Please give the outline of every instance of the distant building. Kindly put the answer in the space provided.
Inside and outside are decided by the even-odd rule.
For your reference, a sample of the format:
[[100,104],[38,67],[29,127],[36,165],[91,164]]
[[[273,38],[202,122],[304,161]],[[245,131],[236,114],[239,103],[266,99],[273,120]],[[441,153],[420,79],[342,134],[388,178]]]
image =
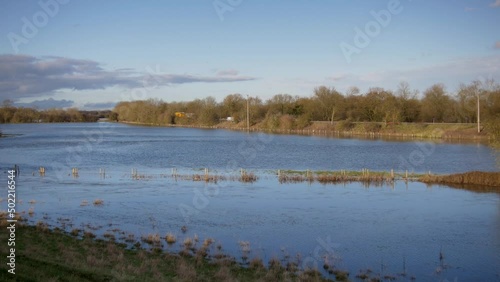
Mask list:
[[175,117],[180,118],[192,118],[194,117],[194,113],[177,112],[176,112],[175,113]]

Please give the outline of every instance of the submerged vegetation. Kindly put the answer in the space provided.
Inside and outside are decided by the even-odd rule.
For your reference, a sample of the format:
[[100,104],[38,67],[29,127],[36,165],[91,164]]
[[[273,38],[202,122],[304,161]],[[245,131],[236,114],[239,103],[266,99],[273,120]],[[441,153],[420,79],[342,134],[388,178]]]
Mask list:
[[465,173],[448,175],[426,175],[419,178],[421,182],[432,184],[444,184],[449,185],[453,187],[460,188],[477,191],[493,191],[500,192],[500,172],[484,172],[474,171]]
[[[134,244],[139,248],[129,249],[126,244],[115,242],[115,237],[109,234],[103,238],[108,240],[95,239],[94,233],[87,232],[79,239],[80,230],[74,229],[68,234],[59,228],[49,229],[47,224],[40,223],[35,226],[22,225],[19,221],[17,229],[16,246],[16,259],[17,264],[15,277],[6,271],[7,264],[1,264],[0,280],[5,281],[147,281],[299,281],[329,281],[318,271],[291,271],[285,268],[281,264],[266,268],[261,260],[252,263],[252,267],[245,267],[229,256],[220,254],[210,257],[212,239],[207,239],[199,249],[195,249],[196,239],[187,238],[183,241],[186,249],[177,254],[164,251],[158,248],[148,249],[141,248],[139,243]],[[159,236],[151,234],[141,239],[152,244],[158,244]],[[0,237],[2,242],[7,240],[8,232],[1,232]],[[7,256],[7,248],[1,248],[0,255]],[[2,224],[6,218],[2,216]]]
[[[276,176],[280,184],[308,182],[310,183],[317,182],[323,184],[338,184],[354,182],[359,182],[369,186],[393,185],[395,181],[416,181],[428,184],[443,184],[454,188],[458,188],[476,191],[500,192],[500,172],[480,172],[476,171],[449,175],[435,175],[430,173],[422,174],[417,174],[406,171],[402,172],[390,171],[371,171],[367,169],[363,169],[359,171],[347,170],[330,171],[290,170],[286,170],[268,171]],[[241,175],[238,176],[230,174],[209,174],[206,168],[207,174],[203,175],[199,174],[138,174],[133,176],[133,179],[140,180],[148,180],[158,178],[171,178],[177,181],[202,181],[208,183],[216,183],[222,181],[236,181],[253,183],[260,179],[253,171],[249,173],[241,168]]]
[[[293,256],[286,255],[281,260],[274,256],[266,263],[253,253],[250,241],[238,241],[242,256],[238,258],[225,254],[220,243],[214,245],[215,239],[209,238],[201,241],[195,233],[192,237],[186,236],[180,243],[176,251],[172,245],[176,242],[175,237],[170,232],[163,238],[157,233],[144,234],[138,242],[134,236],[119,229],[108,230],[102,235],[97,235],[92,232],[62,225],[58,227],[39,221],[32,227],[25,218],[16,213],[17,224],[16,249],[16,277],[6,271],[6,264],[0,265],[0,281],[122,281],[126,280],[135,281],[349,281],[350,272],[341,269],[327,256],[317,259],[311,266],[311,257]],[[363,275],[356,275],[367,281],[377,281],[390,274],[359,270]],[[0,227],[7,227],[7,212],[0,212]],[[164,249],[160,239],[164,239],[169,243],[169,249]],[[9,234],[2,232],[0,236],[0,240],[7,241]],[[0,252],[2,256],[7,256],[7,249],[3,248]],[[61,218],[60,221],[71,223],[69,219]],[[390,277],[406,277],[400,273]],[[323,271],[318,270],[323,264]]]

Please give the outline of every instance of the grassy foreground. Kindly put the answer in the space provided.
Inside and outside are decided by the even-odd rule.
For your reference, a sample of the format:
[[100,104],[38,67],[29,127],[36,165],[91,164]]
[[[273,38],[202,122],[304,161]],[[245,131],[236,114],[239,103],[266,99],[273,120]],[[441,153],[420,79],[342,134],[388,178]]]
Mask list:
[[[0,281],[286,281],[326,281],[318,271],[297,272],[288,270],[279,263],[271,263],[267,269],[260,260],[252,260],[248,267],[243,267],[227,256],[222,256],[209,260],[203,256],[166,253],[160,250],[152,251],[127,249],[124,244],[87,238],[80,239],[64,233],[59,229],[51,230],[42,224],[35,226],[23,226],[18,223],[16,234],[16,270],[14,275],[7,272],[7,266],[4,262],[7,255],[7,232],[0,232],[0,241],[5,245],[0,248],[0,255],[3,259],[0,268]],[[5,219],[2,219],[2,228],[5,228]]]

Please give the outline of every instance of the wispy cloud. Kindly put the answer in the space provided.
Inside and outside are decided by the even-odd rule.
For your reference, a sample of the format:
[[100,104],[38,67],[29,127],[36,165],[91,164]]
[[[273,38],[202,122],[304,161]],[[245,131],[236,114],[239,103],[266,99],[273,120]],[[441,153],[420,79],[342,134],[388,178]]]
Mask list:
[[71,107],[74,105],[74,101],[68,100],[62,99],[64,100],[55,100],[51,98],[43,100],[36,100],[32,102],[26,103],[15,103],[14,105],[17,107],[23,107],[36,108],[41,110],[53,108],[66,108]]
[[183,74],[182,75],[174,74],[167,74],[163,75],[156,75],[154,78],[157,82],[164,85],[177,84],[193,83],[202,82],[208,83],[225,82],[232,82],[253,80],[257,78],[246,76],[218,76],[214,77],[208,76],[203,76]]
[[328,80],[334,81],[337,82],[345,79],[348,78],[349,75],[347,74],[335,74],[337,75],[333,75],[326,78]]
[[228,69],[230,70],[221,70],[217,72],[217,75],[220,76],[236,76],[240,73],[238,71],[233,69]]
[[185,74],[150,74],[138,72],[131,69],[105,70],[99,62],[61,57],[37,57],[25,55],[0,55],[0,99],[16,99],[26,97],[37,97],[41,95],[52,94],[56,91],[64,89],[85,90],[103,89],[114,86],[129,88],[143,87],[144,81],[154,80],[157,86],[166,86],[174,84],[199,83],[199,82],[214,83],[255,80],[257,78],[246,76],[239,76],[237,72],[230,76],[205,76]]
[[116,104],[115,102],[105,102],[101,103],[87,103],[83,105],[83,108],[87,110],[95,110],[110,109],[114,108]]
[[496,0],[495,2],[490,4],[491,7],[500,7],[500,0]]
[[465,7],[465,12],[471,12],[475,11],[480,10],[479,8],[469,7]]
[[[497,81],[500,80],[500,55],[491,55],[493,56],[462,58],[457,58],[450,61],[424,67],[405,69],[400,69],[384,70],[368,72],[359,72],[350,74],[344,79],[335,82],[335,86],[343,92],[353,85],[365,90],[369,88],[378,86],[394,90],[400,81],[406,81],[413,85],[419,85],[418,90],[422,91],[433,84],[438,83],[443,83],[449,87],[452,91],[458,87],[460,83],[467,83],[474,80],[488,78],[492,78]],[[331,79],[326,81],[327,84]]]

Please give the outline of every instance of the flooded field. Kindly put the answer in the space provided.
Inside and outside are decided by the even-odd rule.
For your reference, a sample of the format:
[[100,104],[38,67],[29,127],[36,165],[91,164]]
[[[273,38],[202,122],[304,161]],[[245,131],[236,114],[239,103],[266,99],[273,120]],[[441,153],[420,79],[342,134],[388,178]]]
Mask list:
[[[187,237],[199,245],[207,238],[214,238],[213,248],[219,248],[244,263],[255,256],[267,261],[273,258],[297,262],[301,268],[316,267],[322,271],[325,263],[350,272],[350,279],[355,280],[357,274],[370,272],[390,280],[391,276],[403,281],[414,279],[426,281],[495,281],[500,279],[500,196],[496,193],[478,193],[441,186],[427,186],[421,183],[400,181],[377,186],[359,183],[323,184],[315,182],[280,183],[276,170],[378,170],[419,173],[448,173],[474,170],[497,171],[493,150],[481,144],[464,144],[346,139],[304,136],[272,135],[210,130],[142,127],[103,123],[97,124],[43,124],[1,125],[2,132],[13,136],[0,139],[1,182],[6,182],[6,170],[17,163],[22,171],[17,180],[18,206],[32,224],[43,222],[69,231],[91,232],[102,238],[113,236],[118,241],[150,247],[147,237],[161,236],[161,248],[180,252]],[[226,181],[210,182],[177,179],[171,175],[205,175],[205,167],[210,173],[223,175],[230,179],[239,179],[242,169],[259,177],[255,182]],[[165,239],[168,232],[175,236],[176,242],[169,246]],[[45,167],[45,176],[40,176],[39,167]],[[78,177],[72,174],[72,168],[78,168]]]

